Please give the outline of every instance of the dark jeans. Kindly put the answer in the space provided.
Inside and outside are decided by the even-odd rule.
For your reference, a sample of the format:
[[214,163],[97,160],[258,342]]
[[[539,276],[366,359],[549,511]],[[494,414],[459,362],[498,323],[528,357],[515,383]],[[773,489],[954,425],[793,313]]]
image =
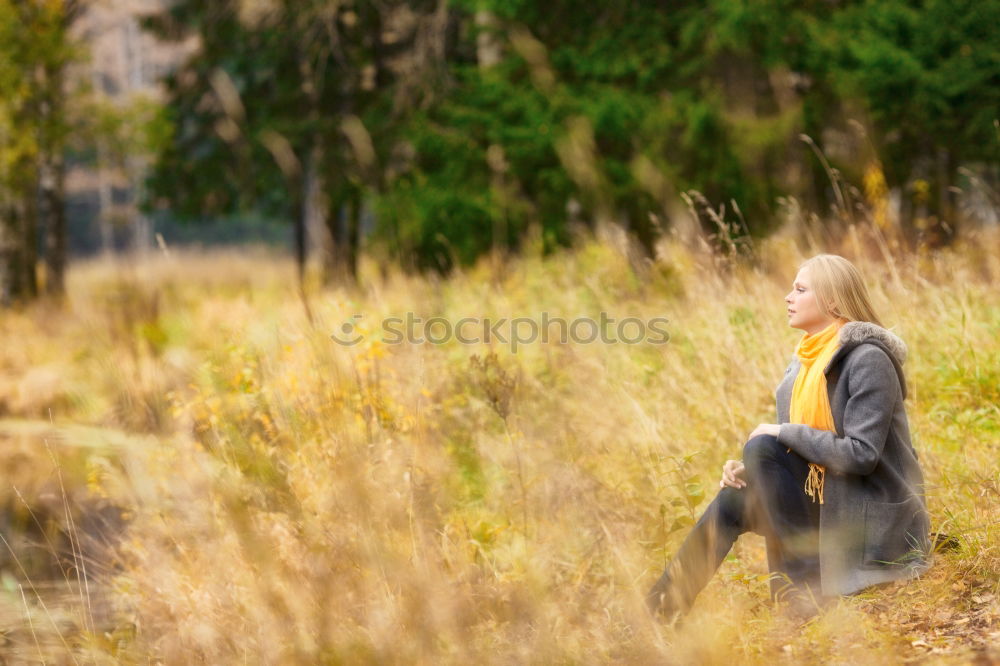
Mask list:
[[766,537],[768,564],[771,575],[771,596],[776,599],[791,591],[819,595],[818,523],[820,505],[804,493],[804,486],[808,473],[808,462],[769,435],[760,435],[745,443],[743,454],[745,489],[722,488],[704,512],[661,577],[649,592],[648,601],[652,609],[686,611],[720,565],[741,533],[752,531]]

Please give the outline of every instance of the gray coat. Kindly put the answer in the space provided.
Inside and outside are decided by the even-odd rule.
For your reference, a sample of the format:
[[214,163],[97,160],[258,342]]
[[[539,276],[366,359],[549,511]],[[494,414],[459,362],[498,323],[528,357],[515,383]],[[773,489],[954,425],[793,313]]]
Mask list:
[[780,426],[778,440],[807,460],[826,467],[824,503],[820,508],[820,563],[823,595],[851,594],[873,584],[916,576],[930,565],[929,522],[924,495],[923,476],[911,443],[904,403],[906,388],[902,367],[908,350],[900,337],[871,322],[849,322],[840,329],[840,347],[824,370],[836,433],[788,422],[793,384],[801,365],[794,355],[776,392],[777,413]]

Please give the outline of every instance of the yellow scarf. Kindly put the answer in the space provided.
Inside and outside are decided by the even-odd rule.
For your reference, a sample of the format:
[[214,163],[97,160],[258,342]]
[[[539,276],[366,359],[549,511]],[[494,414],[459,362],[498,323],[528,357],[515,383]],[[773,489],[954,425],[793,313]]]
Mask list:
[[[802,366],[797,375],[793,386],[790,407],[790,422],[807,425],[817,429],[835,431],[835,425],[829,402],[826,377],[824,370],[839,347],[839,330],[847,322],[837,319],[826,328],[814,334],[806,334],[800,339],[795,352]],[[818,494],[820,504],[823,504],[823,493],[825,470],[822,466],[810,462],[810,469],[804,490],[815,502]]]

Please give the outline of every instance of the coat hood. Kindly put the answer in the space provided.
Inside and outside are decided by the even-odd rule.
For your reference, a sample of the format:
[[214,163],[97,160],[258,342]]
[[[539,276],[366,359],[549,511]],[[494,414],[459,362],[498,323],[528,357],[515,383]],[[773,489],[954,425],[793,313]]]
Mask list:
[[907,347],[903,340],[890,331],[874,323],[861,321],[852,321],[845,324],[838,333],[841,346],[846,347],[852,347],[863,342],[873,339],[880,343],[894,356],[896,361],[901,365],[906,362],[907,352]]
[[825,368],[824,373],[829,373],[834,366],[849,354],[852,349],[864,343],[873,344],[883,349],[887,354],[892,362],[898,377],[903,398],[907,396],[907,388],[902,366],[907,357],[907,347],[903,340],[890,331],[872,322],[852,321],[843,325],[839,333],[840,347]]

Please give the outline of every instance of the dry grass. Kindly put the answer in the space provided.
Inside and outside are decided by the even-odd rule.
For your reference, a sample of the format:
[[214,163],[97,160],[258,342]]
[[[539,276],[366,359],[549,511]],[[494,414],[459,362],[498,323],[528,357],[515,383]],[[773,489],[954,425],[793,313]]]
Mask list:
[[[853,259],[868,277],[878,309],[909,345],[910,425],[928,478],[933,524],[961,538],[962,551],[944,554],[923,579],[842,600],[817,620],[801,628],[768,606],[762,540],[745,535],[682,626],[666,627],[647,616],[641,597],[713,493],[722,461],[735,456],[754,425],[774,420],[773,390],[800,333],[786,327],[783,301],[798,262],[815,251],[782,233],[756,246],[756,267],[671,240],[662,242],[658,262],[637,269],[615,235],[544,260],[533,252],[500,267],[489,261],[443,282],[365,268],[362,289],[313,292],[306,314],[286,260],[262,255],[172,255],[129,266],[81,265],[71,273],[69,308],[0,313],[0,415],[142,435],[131,443],[81,457],[71,435],[55,455],[69,479],[84,476],[90,490],[127,510],[128,528],[97,582],[107,607],[96,613],[74,585],[56,602],[65,620],[39,611],[44,594],[19,596],[17,570],[3,572],[7,654],[56,662],[275,663],[654,663],[963,661],[1000,659],[1000,474],[997,469],[1000,422],[1000,256],[997,234],[973,235],[952,249],[910,256],[880,245],[858,229],[839,244],[821,247]],[[537,343],[511,351],[502,345],[386,345],[377,340],[377,321],[410,311],[422,317],[609,316],[669,319],[670,343],[661,346]],[[335,345],[329,336],[356,313],[367,339],[352,348]],[[29,485],[53,472],[42,464],[4,481]]]

